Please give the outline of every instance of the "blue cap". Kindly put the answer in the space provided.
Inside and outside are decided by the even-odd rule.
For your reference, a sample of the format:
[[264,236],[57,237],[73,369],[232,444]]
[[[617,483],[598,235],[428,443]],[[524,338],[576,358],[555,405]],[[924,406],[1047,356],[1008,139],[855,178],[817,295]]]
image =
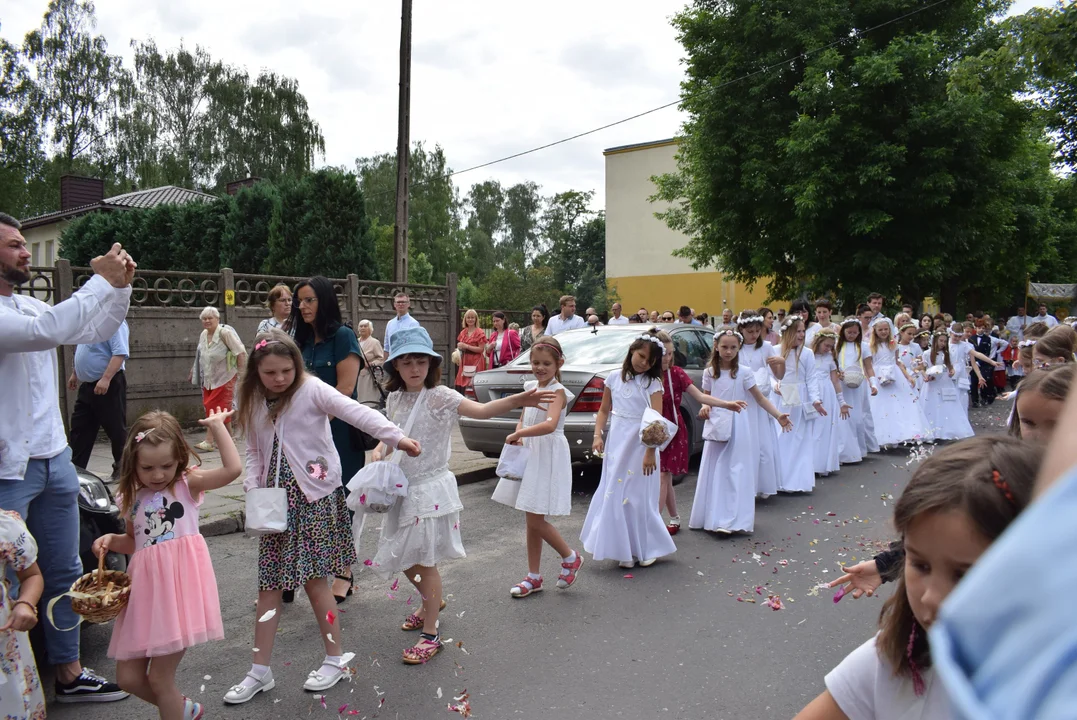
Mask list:
[[416,354],[427,355],[441,359],[441,355],[434,350],[432,341],[427,331],[421,327],[410,327],[394,332],[390,338],[391,353],[388,359],[389,362],[403,355]]

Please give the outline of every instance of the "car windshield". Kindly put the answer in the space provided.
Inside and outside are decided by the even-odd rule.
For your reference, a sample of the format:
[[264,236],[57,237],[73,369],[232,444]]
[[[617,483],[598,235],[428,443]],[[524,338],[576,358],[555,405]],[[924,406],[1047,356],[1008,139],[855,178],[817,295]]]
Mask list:
[[[629,347],[636,338],[638,333],[615,331],[594,333],[590,331],[576,331],[557,335],[564,353],[566,364],[576,365],[619,364],[624,361]],[[523,353],[509,365],[511,366],[528,365],[530,350]]]

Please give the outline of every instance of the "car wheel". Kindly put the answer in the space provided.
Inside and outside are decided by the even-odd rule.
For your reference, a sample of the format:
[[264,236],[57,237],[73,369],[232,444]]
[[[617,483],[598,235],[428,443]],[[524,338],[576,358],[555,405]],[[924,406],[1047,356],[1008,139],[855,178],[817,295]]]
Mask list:
[[500,452],[490,452],[484,451],[482,454],[487,458],[496,459],[500,458]]

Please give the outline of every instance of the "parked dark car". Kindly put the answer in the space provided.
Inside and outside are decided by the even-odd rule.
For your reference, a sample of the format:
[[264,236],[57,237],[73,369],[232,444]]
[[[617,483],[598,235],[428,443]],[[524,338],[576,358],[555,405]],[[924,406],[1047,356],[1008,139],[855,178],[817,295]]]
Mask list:
[[[596,462],[591,453],[596,417],[602,398],[605,378],[612,372],[619,371],[634,339],[650,325],[601,326],[564,332],[556,336],[563,348],[566,361],[561,372],[562,384],[576,396],[566,415],[565,430],[573,461]],[[672,335],[675,352],[674,363],[685,370],[697,386],[701,385],[702,374],[710,358],[713,334],[710,328],[679,324],[658,324],[658,328]],[[532,379],[528,350],[504,367],[479,373],[474,377],[474,387],[468,389],[468,396],[480,402],[485,402],[521,391],[525,382]],[[460,418],[461,433],[467,448],[496,458],[500,453],[506,436],[515,430],[520,410],[511,414],[487,420]],[[702,451],[702,422],[697,419],[699,404],[685,393],[680,407],[682,422],[688,428],[692,454]]]

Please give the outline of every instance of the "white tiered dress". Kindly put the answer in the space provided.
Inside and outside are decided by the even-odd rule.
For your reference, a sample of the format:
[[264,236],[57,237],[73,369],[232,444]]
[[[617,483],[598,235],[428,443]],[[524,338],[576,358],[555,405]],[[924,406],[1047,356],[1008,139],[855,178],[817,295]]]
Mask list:
[[[556,381],[552,381],[542,389],[551,392],[563,391],[566,397],[556,429],[545,435],[523,438],[523,445],[531,450],[515,504],[517,510],[543,515],[569,515],[571,510],[572,475],[570,450],[564,431],[566,413],[574,395]],[[523,410],[523,428],[530,427],[546,420],[548,411],[536,407]],[[530,381],[524,384],[525,392],[538,386],[537,381]]]
[[[451,433],[459,418],[458,408],[464,397],[454,390],[440,385],[426,392],[425,407],[419,411],[410,436],[421,444],[422,454],[413,458],[405,455],[400,461],[400,467],[408,480],[408,495],[400,500],[385,514],[377,552],[373,560],[373,571],[385,578],[414,566],[432,567],[445,560],[466,557],[459,527],[459,515],[463,507],[458,494],[456,479],[448,467],[451,445]],[[397,391],[389,394],[386,407],[387,417],[398,425],[403,427],[420,393]]]
[[[755,399],[753,395],[749,394],[744,398],[749,405],[744,412],[750,419],[752,429],[749,436],[753,446],[753,452],[759,459],[756,475],[757,493],[763,496],[771,496],[778,492],[781,466],[778,451],[778,436],[780,429],[774,419]],[[741,347],[739,358],[739,367],[751,370],[755,377],[756,385],[762,394],[774,403],[778,402],[778,397],[771,394],[773,376],[766,362],[769,357],[780,357],[780,353],[770,342],[764,341],[760,347]]]
[[[875,437],[874,424],[870,404],[871,390],[869,381],[866,377],[855,389],[843,382],[843,396],[851,408],[849,421],[852,425],[852,430],[858,444],[861,456],[865,456],[870,452],[879,452],[879,445]],[[867,343],[861,343],[858,354],[856,344],[848,343],[843,345],[838,358],[838,369],[843,372],[850,366],[858,366],[863,372],[863,361],[871,358],[870,348]]]
[[[907,441],[929,440],[933,437],[919,402],[919,396],[906,379],[897,363],[895,349],[881,344],[873,354],[873,364],[878,383],[878,394],[869,398],[875,426],[875,435],[880,445],[897,445]],[[883,381],[890,377],[890,382]]]
[[660,458],[655,457],[659,465],[650,476],[643,475],[643,461],[646,448],[639,439],[639,430],[644,411],[649,408],[652,394],[663,392],[662,381],[639,375],[622,382],[620,369],[606,377],[605,386],[610,390],[612,402],[611,420],[605,443],[601,480],[590,505],[581,534],[584,547],[597,560],[609,559],[624,562],[648,560],[671,554],[677,550],[658,508],[660,485]]
[[[757,459],[750,437],[753,431],[752,421],[746,410],[739,413],[712,407],[711,413],[731,413],[732,427],[729,441],[705,441],[689,523],[690,528],[696,529],[752,532],[754,530]],[[751,398],[751,390],[756,384],[753,373],[741,366],[736,379],[724,371],[718,379],[713,378],[713,369],[709,367],[703,373],[702,389],[713,397],[729,401],[747,400]]]
[[[814,487],[814,467],[812,447],[815,420],[806,418],[805,408],[820,400],[819,390],[815,375],[814,355],[811,350],[803,347],[798,350],[791,349],[785,359],[785,375],[781,383],[782,393],[780,411],[789,414],[793,427],[790,432],[783,432],[777,427],[780,464],[780,490],[784,492],[811,492]],[[791,406],[787,404],[793,392],[790,386],[797,386],[800,402]]]

